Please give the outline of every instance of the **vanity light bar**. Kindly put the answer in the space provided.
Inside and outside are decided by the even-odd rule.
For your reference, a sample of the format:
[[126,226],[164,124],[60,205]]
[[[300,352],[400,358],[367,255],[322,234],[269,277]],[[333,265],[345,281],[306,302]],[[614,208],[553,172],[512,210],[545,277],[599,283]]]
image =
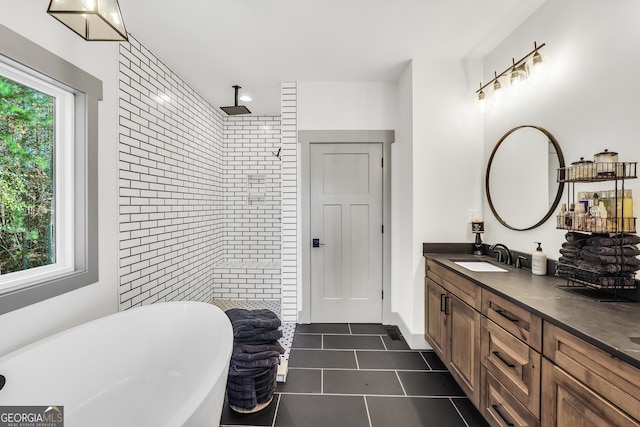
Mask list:
[[483,89],[494,83],[498,82],[498,79],[506,75],[510,71],[524,65],[527,59],[533,55],[538,54],[538,51],[546,45],[546,43],[542,43],[539,47],[534,40],[534,49],[523,57],[517,61],[512,59],[513,64],[508,67],[500,74],[494,73],[495,77],[489,81],[485,84],[480,83],[480,88],[474,92],[479,95],[482,91],[483,94],[482,99],[484,99],[484,94]]

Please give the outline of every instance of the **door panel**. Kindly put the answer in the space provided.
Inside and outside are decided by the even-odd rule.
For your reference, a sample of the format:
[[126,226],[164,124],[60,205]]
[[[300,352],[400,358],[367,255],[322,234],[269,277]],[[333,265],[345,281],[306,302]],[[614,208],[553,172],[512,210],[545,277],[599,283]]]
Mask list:
[[382,322],[382,182],[382,144],[364,144],[310,144],[310,221],[312,238],[319,238],[319,246],[311,248],[311,322]]

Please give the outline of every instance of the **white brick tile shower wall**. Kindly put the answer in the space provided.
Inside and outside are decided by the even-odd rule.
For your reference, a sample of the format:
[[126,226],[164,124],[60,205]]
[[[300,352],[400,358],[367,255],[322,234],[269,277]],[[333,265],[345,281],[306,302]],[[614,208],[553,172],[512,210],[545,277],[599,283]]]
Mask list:
[[280,299],[281,217],[281,160],[277,156],[281,145],[280,117],[229,116],[224,123],[224,245],[224,258],[214,264],[214,299]]
[[[279,160],[270,153],[279,149],[280,117],[244,117],[240,120],[229,120],[185,83],[134,38],[130,36],[130,43],[120,43],[119,219],[120,269],[119,302],[121,310],[158,301],[187,300],[210,302],[214,298],[213,269],[222,261],[259,259],[271,262],[280,259],[279,205],[280,201]],[[259,280],[243,298],[280,298],[279,269],[268,263],[266,270],[253,279]],[[264,194],[264,200],[246,210],[247,196],[241,197],[237,180],[242,174],[260,178],[258,183]],[[245,165],[244,157],[248,152],[250,156]],[[243,154],[236,157],[236,148]]]

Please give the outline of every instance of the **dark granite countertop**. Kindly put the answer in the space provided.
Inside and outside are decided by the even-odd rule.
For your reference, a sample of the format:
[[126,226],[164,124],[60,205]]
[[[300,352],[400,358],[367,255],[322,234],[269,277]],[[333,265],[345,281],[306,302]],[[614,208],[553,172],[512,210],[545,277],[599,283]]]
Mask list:
[[[495,262],[494,258],[484,256],[476,257],[466,252],[459,252],[458,248],[430,246],[424,249],[437,252],[425,252],[424,256],[476,283],[480,286],[495,293],[585,340],[640,369],[640,302],[601,302],[558,288],[558,286],[566,285],[566,280],[550,276],[534,276],[529,269],[519,269]],[[508,270],[508,272],[474,272],[457,265],[451,259],[460,260],[463,259],[484,259]],[[632,342],[628,337],[638,337],[639,343]],[[444,254],[441,249],[450,250]]]

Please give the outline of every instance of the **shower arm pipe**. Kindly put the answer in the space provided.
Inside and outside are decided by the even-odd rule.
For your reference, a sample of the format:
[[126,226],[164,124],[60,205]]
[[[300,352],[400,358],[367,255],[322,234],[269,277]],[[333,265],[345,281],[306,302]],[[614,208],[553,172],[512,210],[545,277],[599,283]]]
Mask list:
[[546,46],[546,43],[542,43],[539,47],[535,41],[534,43],[534,49],[530,52],[517,61],[514,61],[513,64],[508,67],[501,73],[496,75],[493,79],[489,80],[486,84],[479,86],[481,87],[474,92],[478,93],[487,87],[492,83],[505,75],[509,71],[515,67],[519,66],[531,56],[535,54],[539,50],[545,46]]
[[239,89],[242,88],[238,85],[234,85],[232,86],[235,90],[235,104],[233,105],[238,106],[239,104]]

